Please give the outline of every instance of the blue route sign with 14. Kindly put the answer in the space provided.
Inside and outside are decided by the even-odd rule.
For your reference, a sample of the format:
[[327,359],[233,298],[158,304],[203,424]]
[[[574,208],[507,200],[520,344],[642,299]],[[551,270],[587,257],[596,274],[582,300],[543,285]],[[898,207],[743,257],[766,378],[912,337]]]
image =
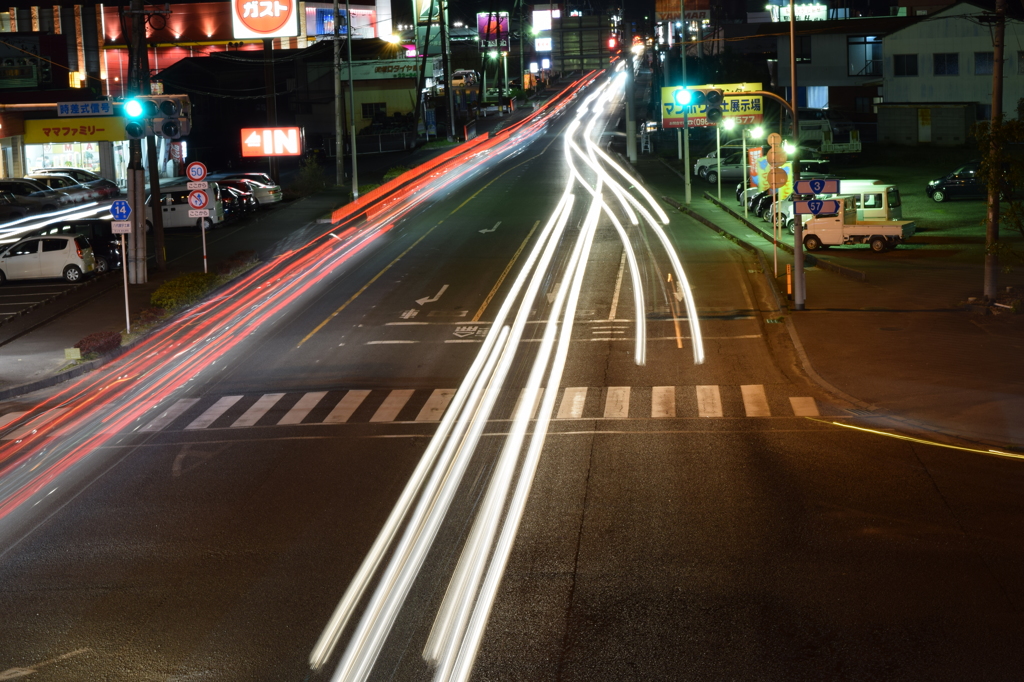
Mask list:
[[111,205],[109,210],[114,219],[119,221],[123,221],[128,219],[132,212],[132,208],[127,200],[116,200]]

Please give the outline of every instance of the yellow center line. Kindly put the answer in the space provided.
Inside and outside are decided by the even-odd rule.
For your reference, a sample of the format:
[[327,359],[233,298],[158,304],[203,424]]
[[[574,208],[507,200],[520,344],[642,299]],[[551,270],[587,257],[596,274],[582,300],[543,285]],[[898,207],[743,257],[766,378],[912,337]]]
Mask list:
[[463,208],[485,190],[506,174],[543,154],[543,152],[526,159],[500,174],[450,212],[446,218],[438,222],[398,256],[381,270],[336,310],[319,324],[305,337],[299,342],[296,348],[300,347],[319,331],[363,293],[376,281],[402,258],[406,255],[447,219]]
[[993,456],[1003,457],[1024,460],[1024,455],[993,449],[983,449],[952,445],[913,437],[900,434],[831,421],[806,417],[811,421],[832,425],[896,439],[915,443]]
[[478,322],[491,301],[496,294],[499,288],[511,270],[520,255],[530,240],[540,223],[538,219],[533,226],[494,285],[482,304],[472,319],[471,322]]

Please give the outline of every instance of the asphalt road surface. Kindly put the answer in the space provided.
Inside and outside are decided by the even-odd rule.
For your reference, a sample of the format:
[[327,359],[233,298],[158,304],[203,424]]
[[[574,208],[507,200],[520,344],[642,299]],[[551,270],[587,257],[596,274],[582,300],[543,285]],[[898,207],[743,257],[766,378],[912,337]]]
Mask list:
[[[694,336],[669,263],[649,228],[633,239],[645,299],[646,363],[634,363],[637,311],[626,251],[607,219],[598,223],[578,294],[572,335],[528,501],[484,623],[479,649],[466,654],[474,680],[907,680],[1020,679],[1022,664],[1022,465],[1019,461],[891,438],[841,425],[873,427],[806,379],[783,325],[771,324],[771,296],[755,260],[678,213],[668,226],[696,302],[706,359],[694,363]],[[401,497],[442,417],[489,338],[495,318],[557,210],[569,177],[563,145],[583,96],[528,144],[501,155],[407,212],[319,281],[309,286],[136,420],[57,471],[0,521],[0,680],[328,680],[348,651],[360,651],[353,637],[398,549],[392,543],[322,668],[310,670],[310,654]],[[446,511],[373,658],[368,679],[429,680],[435,668],[422,655],[450,583],[487,500],[516,411],[536,417],[527,388],[551,313],[567,296],[574,247],[586,230],[587,196],[580,194],[531,303],[507,374],[492,382],[494,403]],[[31,479],[30,465],[0,462],[6,481]],[[592,135],[614,125],[622,100],[613,97]],[[169,353],[161,368],[208,351],[198,346]],[[3,431],[8,448],[33,433]],[[159,370],[110,380],[139,383]],[[497,507],[507,513],[515,502],[510,493]],[[269,290],[288,283],[267,278]]]

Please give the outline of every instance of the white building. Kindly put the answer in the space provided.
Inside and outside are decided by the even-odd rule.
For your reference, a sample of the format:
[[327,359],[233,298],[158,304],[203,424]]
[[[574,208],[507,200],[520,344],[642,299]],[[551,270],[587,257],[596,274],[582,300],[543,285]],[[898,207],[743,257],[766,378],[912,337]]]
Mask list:
[[[967,143],[971,125],[978,120],[988,120],[991,116],[993,59],[992,32],[984,17],[993,17],[991,11],[967,2],[962,2],[929,16],[925,19],[883,37],[883,104],[878,106],[878,141],[899,144],[963,145]],[[1007,19],[1005,45],[1003,110],[1005,118],[1017,118],[1019,101],[1024,97],[1024,24]]]

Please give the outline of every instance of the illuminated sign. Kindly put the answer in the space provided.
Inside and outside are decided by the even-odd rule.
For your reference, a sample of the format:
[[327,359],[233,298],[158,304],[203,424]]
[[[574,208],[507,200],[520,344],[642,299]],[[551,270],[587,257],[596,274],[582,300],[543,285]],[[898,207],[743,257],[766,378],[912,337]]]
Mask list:
[[[794,9],[795,13],[795,20],[800,21],[823,21],[828,19],[828,6],[821,4],[796,4]],[[768,9],[774,22],[788,22],[790,17],[790,11],[789,6],[768,5],[765,9]]]
[[299,28],[296,8],[297,0],[232,0],[233,38],[260,38],[291,37],[299,35]]
[[[417,59],[404,59],[378,60],[369,60],[362,62],[354,62],[351,66],[353,80],[367,80],[409,78],[419,78],[421,61]],[[349,76],[349,64],[341,63],[339,72],[341,80],[347,81]],[[434,77],[435,60],[427,60],[425,77]]]
[[103,117],[91,117],[28,120],[24,121],[25,130],[24,139],[25,144],[42,144],[56,142],[120,141],[128,139],[125,130],[125,119],[119,116]]
[[504,51],[509,51],[509,16],[508,12],[477,13],[477,22],[480,51],[489,51],[493,50]]
[[[724,91],[724,99],[721,107],[724,118],[732,119],[740,125],[754,124],[763,122],[763,98],[759,95],[743,94],[752,91],[761,90],[761,83],[738,83],[736,84],[718,84],[691,86],[695,88],[718,88]],[[704,116],[705,106],[681,103],[676,94],[683,89],[679,87],[662,87],[661,91],[662,109],[662,124],[664,128],[684,128],[684,113],[686,119],[685,123],[691,127],[702,127],[714,125]]]
[[553,48],[553,43],[552,38],[535,38],[535,50],[538,52],[551,52]]
[[242,157],[293,156],[301,156],[301,133],[298,127],[280,127],[278,128],[245,128],[241,129],[242,151]]
[[438,0],[415,0],[416,22],[419,26],[424,26],[430,23],[438,23],[439,15],[439,5]]

